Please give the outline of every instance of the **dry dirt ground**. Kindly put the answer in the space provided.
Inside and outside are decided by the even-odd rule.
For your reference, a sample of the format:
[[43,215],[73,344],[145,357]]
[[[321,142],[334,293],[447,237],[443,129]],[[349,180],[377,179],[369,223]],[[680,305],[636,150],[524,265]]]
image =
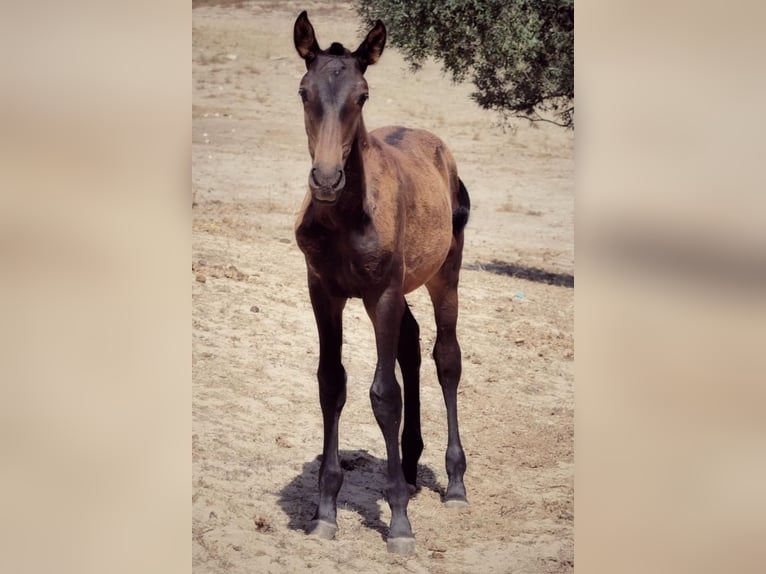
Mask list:
[[202,4],[193,8],[193,257],[191,274],[193,310],[193,562],[195,572],[300,572],[573,572],[573,482],[574,400],[573,285],[574,135],[550,124],[503,129],[494,114],[480,110],[468,98],[471,85],[453,85],[432,62],[414,74],[391,46],[367,73],[371,96],[364,113],[368,129],[394,123],[433,130],[449,144],[474,204],[466,235],[458,330],[464,360],[459,399],[461,432],[468,461],[466,481],[470,506],[463,510],[444,509],[439,497],[447,483],[443,460],[446,441],[445,409],[430,353],[434,340],[433,318],[425,289],[407,297],[421,326],[423,436],[426,444],[418,476],[423,487],[410,502],[409,513],[417,541],[417,555],[405,558],[388,554],[384,543],[390,512],[383,498],[385,448],[367,397],[375,362],[372,330],[359,300],[350,301],[345,313],[344,360],[348,373],[348,400],[341,419],[340,440],[345,478],[339,497],[339,530],[334,541],[315,540],[302,531],[315,510],[322,425],[315,377],[318,343],[305,282],[304,263],[291,231],[310,167],[297,86],[304,69],[292,46],[292,25],[299,11],[307,8],[322,46],[336,40],[355,46],[361,39],[356,15],[347,2],[258,2]]

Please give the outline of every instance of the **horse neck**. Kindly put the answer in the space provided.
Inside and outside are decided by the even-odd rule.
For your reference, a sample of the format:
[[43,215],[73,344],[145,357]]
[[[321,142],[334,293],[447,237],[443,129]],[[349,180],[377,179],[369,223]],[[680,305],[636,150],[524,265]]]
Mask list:
[[[360,206],[366,191],[365,170],[364,159],[369,147],[369,141],[363,118],[360,117],[356,135],[352,143],[350,152],[345,167],[347,189],[343,191],[346,196],[354,199],[354,203],[360,202]],[[352,192],[346,195],[345,191]]]

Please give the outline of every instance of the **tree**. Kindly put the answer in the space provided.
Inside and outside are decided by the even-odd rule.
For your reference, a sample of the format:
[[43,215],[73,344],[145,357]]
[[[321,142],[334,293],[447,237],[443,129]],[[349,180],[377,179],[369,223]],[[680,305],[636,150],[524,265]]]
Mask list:
[[471,96],[483,108],[497,110],[506,116],[524,118],[534,121],[548,121],[567,128],[574,128],[574,0],[357,0],[357,11],[362,18],[370,22],[379,18],[385,22],[390,43],[400,49],[412,67],[417,70],[429,55],[439,60],[455,81],[464,81],[469,75],[477,89]]

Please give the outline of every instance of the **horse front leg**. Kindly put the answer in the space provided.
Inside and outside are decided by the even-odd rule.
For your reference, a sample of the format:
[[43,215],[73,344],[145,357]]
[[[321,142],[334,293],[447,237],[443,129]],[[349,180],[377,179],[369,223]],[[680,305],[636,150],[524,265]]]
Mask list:
[[377,351],[377,363],[374,377],[370,392],[370,396],[373,412],[384,437],[387,454],[387,478],[386,495],[392,514],[387,543],[389,552],[405,555],[415,553],[415,541],[407,514],[407,508],[409,493],[401,464],[399,441],[399,432],[402,415],[402,401],[401,390],[395,376],[395,362],[397,355],[399,334],[405,303],[400,285],[388,287],[378,298],[364,298],[365,307],[374,325]]
[[320,350],[317,374],[324,432],[322,461],[319,474],[319,504],[309,529],[309,533],[325,539],[333,539],[337,530],[337,496],[343,481],[343,477],[338,454],[338,432],[339,418],[346,400],[346,373],[341,361],[342,335],[342,312],[346,302],[345,298],[332,297],[323,288],[318,279],[309,276],[309,291],[318,329]]

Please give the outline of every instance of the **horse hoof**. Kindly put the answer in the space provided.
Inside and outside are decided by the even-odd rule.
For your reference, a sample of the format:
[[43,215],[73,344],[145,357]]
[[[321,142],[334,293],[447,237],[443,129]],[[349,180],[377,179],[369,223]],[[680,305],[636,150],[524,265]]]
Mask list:
[[308,534],[312,536],[315,536],[321,539],[330,540],[334,539],[337,529],[337,525],[321,520],[312,521]]
[[415,538],[405,537],[399,537],[397,538],[389,538],[387,541],[387,546],[388,552],[404,556],[415,554],[416,545]]
[[450,499],[444,501],[444,506],[448,508],[464,508],[468,506],[468,503],[466,499],[458,499],[454,498]]

